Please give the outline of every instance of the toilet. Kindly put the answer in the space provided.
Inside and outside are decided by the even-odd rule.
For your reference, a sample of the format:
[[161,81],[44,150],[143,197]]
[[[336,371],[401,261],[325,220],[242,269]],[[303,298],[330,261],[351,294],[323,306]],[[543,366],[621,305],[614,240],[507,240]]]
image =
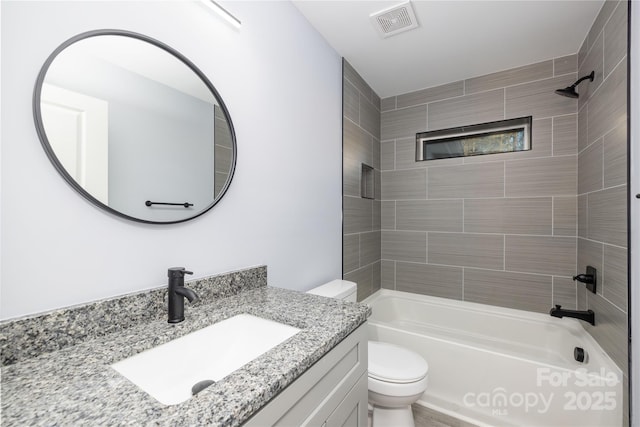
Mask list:
[[[388,343],[375,341],[368,341],[368,402],[373,407],[372,427],[415,427],[414,421],[411,409],[411,405],[418,400],[427,388],[428,370],[428,364],[420,355],[403,347]],[[321,286],[312,289],[307,293],[356,302],[356,283],[344,280],[334,280]]]

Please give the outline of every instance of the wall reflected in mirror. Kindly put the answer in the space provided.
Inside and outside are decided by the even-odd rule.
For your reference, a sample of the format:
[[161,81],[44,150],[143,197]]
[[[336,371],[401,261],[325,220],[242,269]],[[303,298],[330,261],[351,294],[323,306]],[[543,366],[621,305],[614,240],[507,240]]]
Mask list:
[[[40,136],[47,153],[58,170],[84,196],[96,204],[122,216],[139,221],[165,223],[180,222],[202,214],[213,206],[225,192],[233,175],[235,163],[235,135],[226,107],[211,84],[197,68],[177,52],[159,42],[134,33],[116,32],[116,34],[92,32],[66,42],[51,56],[41,72],[36,86],[34,111]],[[184,203],[194,205],[185,208]]]

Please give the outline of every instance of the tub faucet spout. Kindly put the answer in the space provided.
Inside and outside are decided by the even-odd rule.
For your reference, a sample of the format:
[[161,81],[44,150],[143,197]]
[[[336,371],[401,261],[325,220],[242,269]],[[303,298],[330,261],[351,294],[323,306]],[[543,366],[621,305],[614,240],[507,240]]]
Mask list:
[[585,311],[575,310],[562,309],[560,304],[556,306],[550,310],[550,315],[557,318],[568,317],[576,318],[587,322],[595,326],[595,313],[590,309]]
[[184,298],[188,299],[190,303],[197,301],[199,299],[197,294],[192,290],[184,286],[184,278],[185,274],[193,274],[192,272],[186,271],[184,267],[176,267],[168,269],[168,275],[169,279],[168,286],[168,323],[178,323],[184,320]]

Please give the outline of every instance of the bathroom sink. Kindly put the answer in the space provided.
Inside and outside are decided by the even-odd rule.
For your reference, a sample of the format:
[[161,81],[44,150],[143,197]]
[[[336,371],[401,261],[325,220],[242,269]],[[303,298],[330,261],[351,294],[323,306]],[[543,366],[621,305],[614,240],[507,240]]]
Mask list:
[[196,331],[118,362],[111,365],[115,370],[160,402],[167,405],[175,404],[188,400],[192,395],[192,387],[200,388],[221,379],[296,334],[300,329],[247,314],[241,314]]

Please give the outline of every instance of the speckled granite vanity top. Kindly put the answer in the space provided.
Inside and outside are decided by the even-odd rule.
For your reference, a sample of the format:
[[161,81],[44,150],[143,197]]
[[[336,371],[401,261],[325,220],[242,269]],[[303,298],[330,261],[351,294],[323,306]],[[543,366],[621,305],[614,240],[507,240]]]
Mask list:
[[[166,322],[166,311],[155,317],[103,335],[87,333],[64,348],[31,352],[26,356],[6,342],[18,340],[15,329],[23,336],[30,334],[23,322],[6,322],[0,325],[0,339],[3,343],[3,364],[1,382],[2,426],[52,425],[169,425],[173,426],[210,425],[232,426],[240,425],[367,319],[370,311],[369,307],[272,287],[266,287],[266,269],[264,283],[257,287],[247,286],[236,290],[236,295],[224,295],[198,304],[187,311],[185,322],[173,325]],[[113,363],[191,332],[241,313],[247,313],[300,328],[301,332],[183,403],[169,406],[159,403],[110,367]]]

